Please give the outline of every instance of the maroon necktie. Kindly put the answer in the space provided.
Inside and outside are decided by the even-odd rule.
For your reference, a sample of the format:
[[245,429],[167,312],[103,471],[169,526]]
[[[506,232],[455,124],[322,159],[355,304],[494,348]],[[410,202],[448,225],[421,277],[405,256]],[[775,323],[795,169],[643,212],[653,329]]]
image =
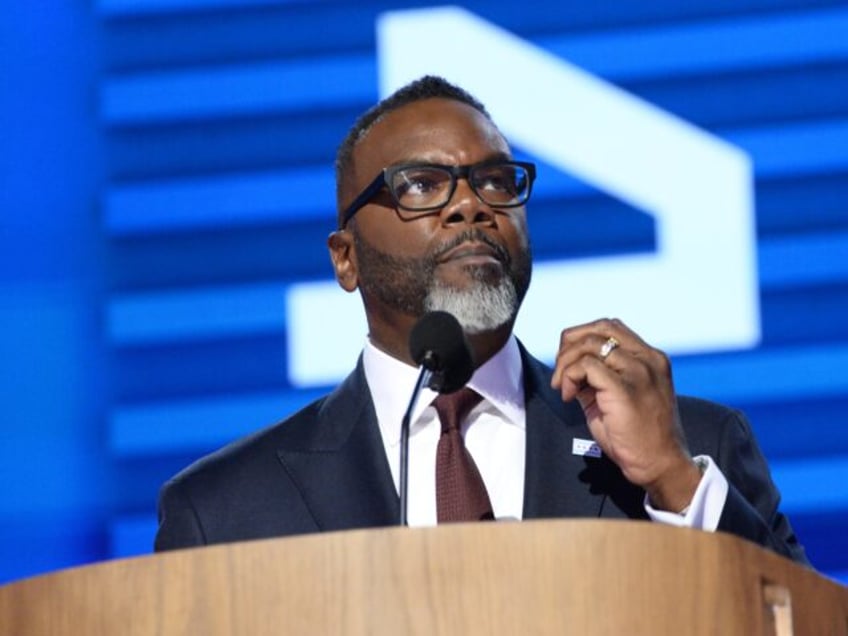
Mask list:
[[441,422],[442,431],[437,447],[436,470],[436,483],[437,517],[438,523],[493,519],[493,510],[483,481],[471,455],[466,448],[460,432],[460,426],[463,419],[482,398],[471,389],[466,387],[454,393],[440,395],[433,403]]

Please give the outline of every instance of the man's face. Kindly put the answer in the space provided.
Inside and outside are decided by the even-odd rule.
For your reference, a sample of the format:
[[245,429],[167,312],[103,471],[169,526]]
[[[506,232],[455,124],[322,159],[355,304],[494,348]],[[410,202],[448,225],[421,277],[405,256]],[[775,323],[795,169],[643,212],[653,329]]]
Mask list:
[[[487,331],[513,321],[530,280],[530,254],[524,207],[498,210],[481,202],[465,180],[460,180],[452,198],[442,209],[428,215],[404,219],[394,208],[390,196],[384,191],[358,212],[351,224],[359,284],[373,330],[375,321],[396,324],[405,317],[419,318],[427,310],[441,309],[454,313],[469,333]],[[483,115],[466,104],[454,100],[430,99],[412,103],[392,112],[374,126],[353,152],[355,173],[351,179],[352,196],[371,181],[384,167],[405,163],[433,163],[449,165],[465,165],[510,156],[508,145],[493,124]]]

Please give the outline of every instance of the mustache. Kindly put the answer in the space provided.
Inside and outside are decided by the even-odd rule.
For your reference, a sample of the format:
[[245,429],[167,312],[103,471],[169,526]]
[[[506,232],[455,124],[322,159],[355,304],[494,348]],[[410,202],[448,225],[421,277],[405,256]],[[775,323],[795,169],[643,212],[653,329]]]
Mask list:
[[497,259],[508,266],[512,260],[506,248],[479,229],[469,229],[440,245],[436,250],[434,254],[434,260],[437,260],[451,250],[466,242],[477,242],[485,244],[495,252]]

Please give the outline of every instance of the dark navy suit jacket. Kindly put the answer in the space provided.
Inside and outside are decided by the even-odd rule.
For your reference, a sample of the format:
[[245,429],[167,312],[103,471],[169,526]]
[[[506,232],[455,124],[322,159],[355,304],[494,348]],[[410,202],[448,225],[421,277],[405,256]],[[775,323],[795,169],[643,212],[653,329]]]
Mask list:
[[[392,479],[361,361],[351,375],[330,394],[275,425],[229,445],[191,465],[163,486],[159,504],[159,528],[154,547],[159,550],[323,531],[395,525],[399,517],[399,500]],[[591,439],[581,408],[575,403],[566,404],[549,385],[551,370],[522,350],[526,406],[526,468],[523,518],[583,517],[647,519],[643,506],[644,491],[628,482],[610,459],[573,455],[572,439]],[[718,529],[743,537],[803,563],[805,555],[786,518],[778,510],[779,496],[747,422],[739,413],[703,400],[680,397],[679,410],[691,454],[707,454],[716,461],[731,485]]]

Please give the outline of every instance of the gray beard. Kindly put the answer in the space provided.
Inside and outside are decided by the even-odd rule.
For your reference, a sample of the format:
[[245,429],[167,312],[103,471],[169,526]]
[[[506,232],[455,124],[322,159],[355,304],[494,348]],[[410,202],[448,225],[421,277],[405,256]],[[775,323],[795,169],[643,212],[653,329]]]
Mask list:
[[466,334],[477,334],[493,330],[504,325],[513,320],[518,308],[518,301],[515,287],[510,278],[504,276],[495,285],[477,279],[468,289],[457,289],[435,281],[430,286],[424,300],[425,311],[445,311],[456,317]]
[[[354,231],[354,240],[359,261],[359,285],[363,292],[398,310],[420,318],[426,311],[441,310],[453,314],[468,335],[493,330],[514,320],[530,281],[531,273],[530,245],[515,261],[510,260],[503,248],[486,237],[482,232],[470,230],[441,247],[434,254],[417,259],[390,255],[376,249]],[[439,255],[471,238],[488,243],[501,254],[506,272],[496,278],[488,267],[473,267],[469,270],[473,281],[463,289],[447,285],[437,280],[435,274]]]

